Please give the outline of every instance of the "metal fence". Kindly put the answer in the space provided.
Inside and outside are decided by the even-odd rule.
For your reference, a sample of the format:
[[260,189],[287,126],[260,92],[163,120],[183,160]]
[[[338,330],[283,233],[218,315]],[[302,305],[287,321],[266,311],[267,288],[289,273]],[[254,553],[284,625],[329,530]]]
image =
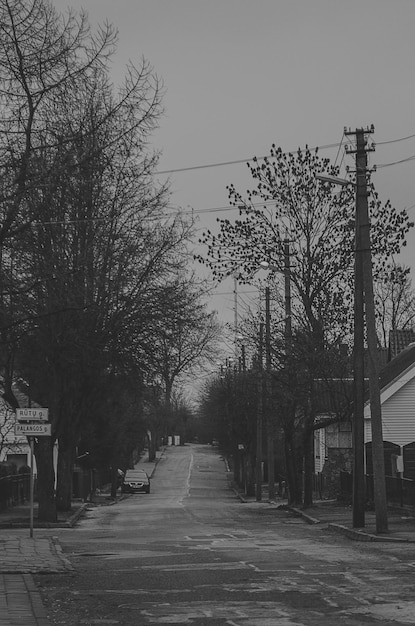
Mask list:
[[30,496],[30,473],[23,473],[21,474],[5,476],[0,478],[0,511],[4,510],[12,506],[16,506],[29,500]]
[[[388,504],[404,507],[411,507],[415,508],[415,481],[408,478],[385,476],[386,488],[386,493]],[[353,484],[352,475],[350,472],[340,471],[340,493],[342,497],[352,497]],[[373,475],[368,474],[365,476],[366,488],[366,496],[367,502],[374,503],[374,494]]]
[[[20,473],[22,474],[11,475],[0,477],[0,512],[4,511],[12,507],[29,502],[30,498],[30,473]],[[89,499],[99,490],[111,483],[111,474],[110,470],[105,470],[99,471],[95,470],[75,472],[73,476],[73,498],[81,498],[85,501]],[[34,497],[36,501],[36,478],[34,484]]]
[[[397,505],[403,507],[415,507],[415,480],[398,477],[385,476],[386,486],[386,492],[387,500],[389,504]],[[367,498],[369,502],[373,502],[374,498],[373,475],[367,475],[366,480]]]
[[90,470],[83,470],[78,468],[73,472],[72,481],[72,496],[75,498],[80,498],[85,501],[89,500],[96,492],[111,483],[111,470],[109,469],[98,470],[94,469]]
[[313,497],[319,499],[323,499],[327,490],[326,483],[326,478],[321,472],[313,474]]

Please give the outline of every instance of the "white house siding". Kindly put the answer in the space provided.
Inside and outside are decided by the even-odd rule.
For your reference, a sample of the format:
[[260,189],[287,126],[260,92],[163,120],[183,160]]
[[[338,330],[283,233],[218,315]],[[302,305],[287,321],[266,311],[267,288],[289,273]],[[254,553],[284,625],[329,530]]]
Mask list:
[[[382,415],[383,437],[384,441],[389,441],[402,447],[403,446],[415,441],[415,377],[413,377],[413,371],[407,371],[402,378],[407,381],[396,390],[393,395],[382,393]],[[368,442],[372,440],[369,412],[369,407],[365,407],[365,441]]]
[[315,468],[315,472],[318,473],[322,471],[325,461],[326,454],[325,437],[325,429],[319,429],[314,432],[314,453],[315,457],[314,462]]

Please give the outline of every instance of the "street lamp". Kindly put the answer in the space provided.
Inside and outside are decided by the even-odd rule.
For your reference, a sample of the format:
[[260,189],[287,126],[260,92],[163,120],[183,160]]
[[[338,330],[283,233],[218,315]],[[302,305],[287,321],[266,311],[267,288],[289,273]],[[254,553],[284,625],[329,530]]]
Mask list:
[[341,186],[347,186],[354,185],[353,181],[334,176],[322,174],[317,174],[316,173],[315,178],[322,181]]

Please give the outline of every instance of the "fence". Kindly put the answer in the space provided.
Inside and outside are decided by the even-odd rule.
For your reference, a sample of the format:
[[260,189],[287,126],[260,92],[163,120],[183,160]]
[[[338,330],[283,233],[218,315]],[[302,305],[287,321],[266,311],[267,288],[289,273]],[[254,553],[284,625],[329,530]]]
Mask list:
[[[403,507],[415,507],[415,481],[411,479],[385,476],[387,500],[389,504],[394,504]],[[367,475],[366,478],[367,498],[370,502],[374,501],[373,475]]]
[[[397,477],[385,476],[386,490],[386,494],[388,503],[404,507],[411,507],[415,508],[415,480]],[[352,474],[341,470],[340,475],[340,495],[343,497],[352,497],[353,485]],[[367,502],[374,503],[374,494],[373,475],[368,474],[365,476],[366,490],[366,496]]]
[[326,477],[321,473],[313,474],[313,498],[323,499],[326,491]]
[[78,468],[74,470],[72,477],[72,494],[74,498],[80,498],[85,501],[91,498],[94,493],[111,483],[111,473],[110,469],[96,470],[97,469],[85,470]]
[[[30,501],[30,473],[24,473],[20,474],[0,477],[0,512],[7,510],[7,509],[24,503]],[[98,490],[111,483],[111,474],[110,470],[93,470],[87,471],[74,472],[73,479],[73,498],[81,498],[86,501]],[[34,485],[34,495],[36,500],[36,479]]]
[[22,474],[5,476],[0,478],[0,511],[4,510],[11,506],[15,506],[23,503],[29,500],[30,496],[30,473],[24,473]]

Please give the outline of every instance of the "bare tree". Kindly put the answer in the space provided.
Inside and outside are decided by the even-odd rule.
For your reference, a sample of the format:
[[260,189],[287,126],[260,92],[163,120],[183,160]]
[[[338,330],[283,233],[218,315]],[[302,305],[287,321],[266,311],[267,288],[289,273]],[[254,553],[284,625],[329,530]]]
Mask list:
[[375,302],[377,317],[379,340],[380,345],[385,348],[388,346],[389,332],[393,329],[404,329],[412,328],[415,318],[415,295],[413,291],[409,274],[409,269],[393,262],[389,267],[378,273],[374,286],[375,290]]
[[[23,452],[23,447],[22,443],[16,443],[14,439],[14,431],[16,419],[16,415],[14,410],[4,399],[0,397],[0,453],[7,451],[15,454],[16,453]],[[13,440],[13,447],[10,445]]]
[[86,75],[91,76],[106,63],[115,46],[115,31],[108,25],[92,35],[84,13],[77,17],[71,12],[65,20],[58,14],[47,0],[3,0],[0,6],[0,100],[2,112],[0,120],[0,165],[5,175],[1,198],[3,216],[0,232],[0,244],[26,226],[32,219],[27,206],[23,206],[28,190],[37,188],[43,177],[41,172],[33,171],[32,162],[45,144],[53,145],[45,122],[59,109],[59,105],[68,98],[71,103]]
[[[51,443],[59,438],[58,501],[60,508],[70,507],[70,475],[80,423],[89,411],[102,386],[100,374],[120,364],[114,357],[118,350],[127,352],[122,329],[138,321],[147,290],[163,289],[164,279],[177,264],[177,252],[189,234],[189,226],[180,218],[169,220],[165,214],[167,187],[152,183],[157,156],[149,150],[148,139],[161,114],[161,92],[158,80],[148,62],[128,67],[124,84],[116,95],[108,78],[108,63],[116,42],[113,27],[107,26],[92,34],[84,14],[69,14],[66,20],[56,13],[49,2],[42,0],[6,0],[1,6],[0,91],[4,117],[0,121],[0,166],[5,174],[2,180],[0,244],[4,255],[9,241],[14,254],[13,273],[6,286],[14,285],[13,304],[3,282],[4,340],[14,353],[18,349],[20,365],[40,400],[50,407],[53,434],[51,442],[38,440],[36,451],[39,470],[39,517],[53,521],[56,517]],[[19,342],[12,338],[10,329],[18,328]],[[1,276],[7,277],[3,263]]]

